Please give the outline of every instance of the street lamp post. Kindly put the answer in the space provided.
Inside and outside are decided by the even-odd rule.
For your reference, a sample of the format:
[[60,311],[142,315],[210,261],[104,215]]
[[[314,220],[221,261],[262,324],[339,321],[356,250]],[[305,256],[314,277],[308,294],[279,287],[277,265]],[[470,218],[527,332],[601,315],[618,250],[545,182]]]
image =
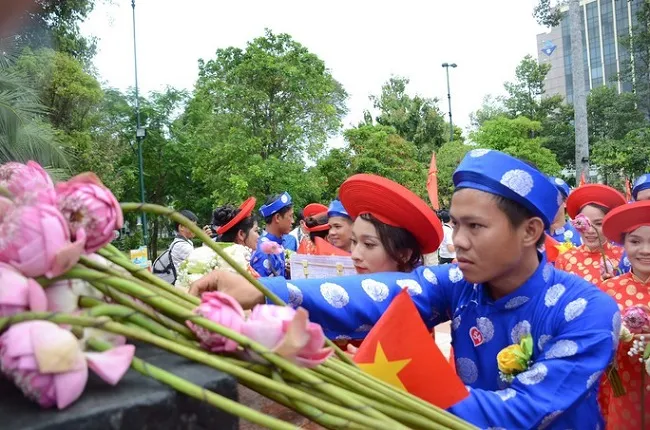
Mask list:
[[[139,102],[138,79],[137,64],[136,31],[135,10],[135,0],[131,0],[132,7],[133,25],[133,40],[134,58],[135,80],[135,98],[136,120],[136,137],[138,148],[139,178],[141,203],[145,203],[144,171],[143,164],[142,142],[145,136],[145,129],[141,125]],[[145,247],[148,241],[147,234],[147,220],[145,212],[141,214],[142,220],[143,238]]]
[[442,63],[442,67],[446,69],[447,87],[448,93],[447,91],[449,110],[450,135],[450,141],[453,141],[453,137],[454,133],[452,117],[451,101],[450,84],[449,72],[449,68],[456,68],[457,64],[453,63],[449,64],[450,63]]

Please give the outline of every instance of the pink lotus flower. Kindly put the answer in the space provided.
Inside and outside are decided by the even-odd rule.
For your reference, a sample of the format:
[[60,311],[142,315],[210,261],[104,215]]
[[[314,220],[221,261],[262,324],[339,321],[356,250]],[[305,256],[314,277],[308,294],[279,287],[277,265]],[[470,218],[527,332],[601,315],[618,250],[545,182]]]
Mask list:
[[284,251],[281,245],[273,241],[267,240],[265,240],[261,242],[260,246],[260,250],[265,254],[269,255],[273,254],[276,255],[280,254]]
[[28,321],[11,326],[0,338],[0,370],[21,389],[26,396],[45,408],[54,407],[63,409],[78,399],[85,388],[89,367],[102,379],[112,385],[116,385],[129,368],[135,349],[133,345],[124,345],[102,353],[84,353],[81,349],[78,341],[72,333],[48,321]]
[[623,310],[622,317],[622,321],[631,333],[636,334],[646,333],[650,332],[650,317],[648,311],[648,309],[643,306],[632,306]]
[[0,262],[8,263],[25,275],[31,277],[45,276],[51,278],[61,275],[76,263],[83,251],[85,241],[83,237],[78,237],[76,242],[71,243],[69,229],[66,221],[58,210],[53,206],[46,204],[37,204],[26,206],[14,206],[9,200],[0,198]]
[[[258,305],[252,311],[243,327],[242,334],[263,345],[282,356],[306,367],[314,367],[325,361],[333,352],[331,348],[324,347],[325,337],[321,326],[315,323],[309,322],[307,310],[300,308],[296,310],[286,306],[264,305]],[[263,358],[253,353],[249,353],[255,361],[266,362]]]
[[57,205],[63,215],[68,222],[71,233],[75,238],[86,237],[85,247],[86,253],[92,253],[114,240],[114,232],[123,226],[123,215],[119,204],[109,189],[104,186],[96,175],[92,173],[83,173],[67,181],[56,185]]
[[583,233],[585,233],[591,230],[592,226],[590,220],[585,215],[581,214],[578,214],[571,222],[572,224],[578,232]]
[[[203,294],[201,298],[202,302],[194,311],[194,313],[233,330],[240,333],[245,320],[245,315],[243,310],[237,301],[228,295],[218,292],[208,292]],[[236,351],[238,346],[237,342],[220,335],[207,330],[187,320],[188,327],[196,334],[200,341],[203,348],[213,352],[231,352]]]
[[36,202],[54,204],[56,200],[56,196],[52,180],[39,164],[31,161],[26,164],[11,162],[7,163],[0,166],[0,186],[7,188],[13,195],[17,203],[24,204],[31,204]]
[[0,263],[0,317],[10,316],[25,311],[45,311],[47,307],[47,299],[42,287],[37,282],[30,278],[26,278],[12,267],[6,264]]

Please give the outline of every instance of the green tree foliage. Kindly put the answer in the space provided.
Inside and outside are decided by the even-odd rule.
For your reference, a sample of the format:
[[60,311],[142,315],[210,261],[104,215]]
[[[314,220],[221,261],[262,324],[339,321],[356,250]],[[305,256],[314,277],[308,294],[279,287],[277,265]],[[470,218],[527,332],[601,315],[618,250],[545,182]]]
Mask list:
[[555,154],[543,146],[543,138],[532,136],[538,136],[542,125],[525,117],[520,117],[513,119],[501,117],[492,120],[486,121],[480,129],[471,135],[471,139],[480,147],[498,150],[533,163],[543,172],[549,174],[558,174],[561,168],[556,159]]
[[638,98],[638,108],[650,121],[650,2],[646,0],[639,0],[637,14],[629,37],[619,38],[619,42],[631,53],[634,60],[626,63],[621,71],[622,78],[629,82],[633,82],[634,91]]
[[445,142],[449,132],[442,114],[437,106],[439,100],[407,95],[406,91],[409,80],[402,77],[392,77],[382,87],[381,95],[375,96],[370,96],[375,108],[379,110],[379,114],[376,118],[376,122],[381,125],[393,127],[398,135],[417,146],[417,159],[422,162],[428,162],[433,151],[437,149]]
[[449,208],[454,189],[452,178],[454,172],[466,154],[472,147],[460,141],[453,141],[445,143],[441,146],[436,155],[437,166],[438,170],[438,190],[440,206]]

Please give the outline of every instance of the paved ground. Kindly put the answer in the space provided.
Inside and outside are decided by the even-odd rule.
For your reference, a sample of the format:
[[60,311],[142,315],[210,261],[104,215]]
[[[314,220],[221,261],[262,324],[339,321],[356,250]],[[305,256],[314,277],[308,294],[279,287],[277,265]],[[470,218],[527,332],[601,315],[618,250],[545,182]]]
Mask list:
[[[319,430],[323,428],[310,422],[305,418],[296,413],[291,410],[263,397],[255,392],[239,385],[239,398],[241,403],[267,414],[274,416],[280,419],[291,423],[301,428],[308,430]],[[445,356],[449,358],[451,336],[449,322],[436,327],[436,342]],[[240,423],[240,430],[257,430],[263,428],[242,420]]]

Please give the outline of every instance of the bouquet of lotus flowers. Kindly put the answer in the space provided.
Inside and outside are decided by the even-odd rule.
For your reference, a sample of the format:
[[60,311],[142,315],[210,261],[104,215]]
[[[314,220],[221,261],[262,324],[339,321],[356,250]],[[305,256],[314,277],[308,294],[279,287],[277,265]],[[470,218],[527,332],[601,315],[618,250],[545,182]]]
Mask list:
[[632,358],[637,357],[640,364],[644,365],[646,371],[650,376],[650,346],[645,336],[650,333],[650,309],[645,306],[638,305],[636,306],[631,306],[623,310],[620,340],[627,343],[631,343],[632,345],[626,354]]
[[[179,265],[178,278],[175,284],[178,287],[188,291],[192,283],[214,270],[223,270],[238,273],[233,267],[210,247],[204,245],[193,250],[187,258]],[[255,275],[254,269],[250,265],[251,249],[243,245],[232,243],[222,243],[220,242],[216,244],[221,247],[225,254],[229,256],[240,268],[243,268]]]
[[[37,163],[10,163],[0,166],[0,371],[29,397],[43,407],[65,408],[82,396],[89,370],[111,385],[117,384],[129,367],[180,392],[269,429],[291,429],[292,425],[207,390],[138,358],[136,349],[128,341],[146,343],[232,375],[242,384],[328,428],[379,429],[469,429],[473,427],[449,413],[361,372],[350,358],[324,337],[322,327],[309,321],[306,310],[291,308],[265,288],[246,267],[249,257],[241,248],[217,244],[192,222],[170,208],[149,204],[119,203],[94,174],[83,174],[56,185]],[[220,293],[207,293],[199,300],[132,263],[124,254],[110,244],[123,222],[123,212],[138,211],[169,218],[193,231],[209,251],[200,247],[184,267],[186,281],[215,268],[229,268],[241,274],[276,305],[259,305],[248,316],[232,298]]]

